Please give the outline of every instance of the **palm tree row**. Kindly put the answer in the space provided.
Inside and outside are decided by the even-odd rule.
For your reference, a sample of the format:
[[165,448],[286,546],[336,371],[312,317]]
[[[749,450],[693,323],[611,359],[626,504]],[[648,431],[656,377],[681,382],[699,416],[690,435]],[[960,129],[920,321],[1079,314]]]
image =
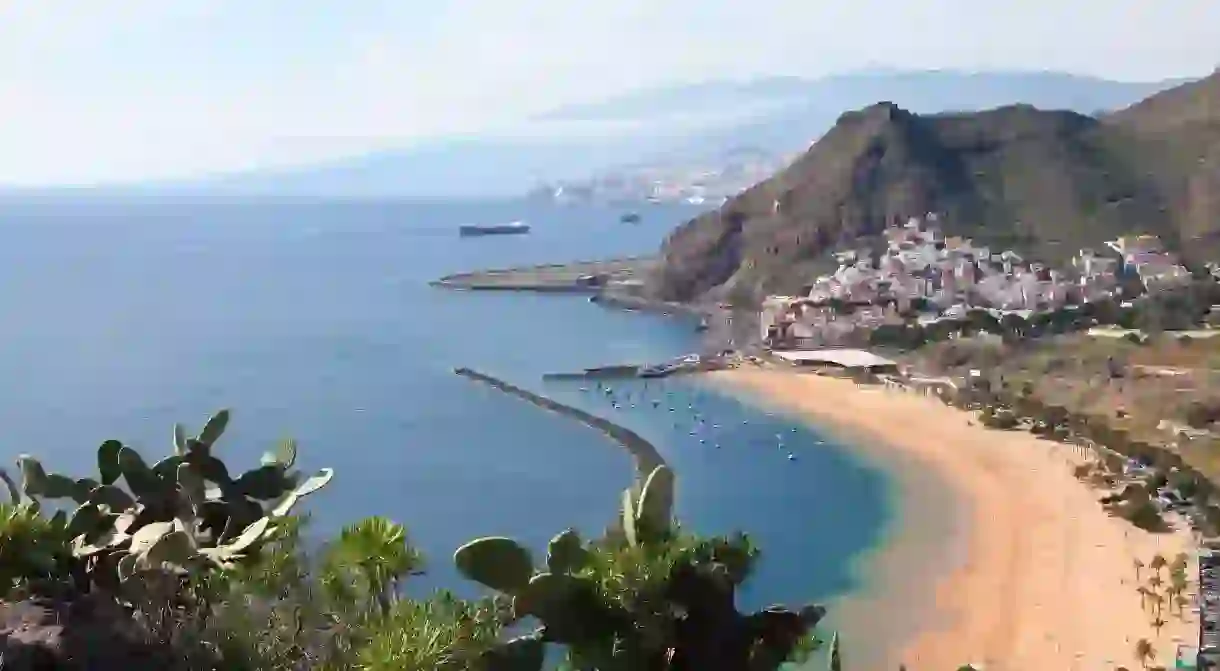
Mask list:
[[[1152,619],[1150,623],[1159,639],[1162,627],[1167,623],[1164,616],[1175,614],[1172,607],[1177,606],[1176,616],[1181,620],[1185,617],[1185,607],[1191,601],[1185,595],[1190,583],[1188,576],[1189,557],[1184,553],[1178,553],[1171,562],[1158,552],[1147,564],[1138,558],[1133,560],[1136,580],[1139,585],[1136,589],[1141,599],[1141,607],[1147,610]],[[1146,669],[1156,653],[1153,643],[1142,637],[1135,644],[1135,655]],[[1152,572],[1143,581],[1143,571],[1146,567]]]
[[[1183,460],[1180,454],[1168,447],[1156,445],[1133,437],[1127,429],[1114,426],[1114,418],[1096,414],[1076,413],[1061,405],[1046,403],[1037,397],[1032,384],[1026,381],[1019,388],[1001,378],[996,385],[986,378],[976,378],[962,388],[940,397],[943,402],[964,410],[978,412],[979,422],[990,428],[1003,429],[1023,428],[1034,434],[1069,446],[1080,457],[1089,457],[1109,474],[1106,479],[1111,484],[1124,474],[1129,459],[1153,467],[1153,473],[1143,482],[1145,494],[1169,486],[1195,505],[1203,515],[1207,533],[1220,533],[1220,507],[1211,503],[1217,498],[1215,485]],[[1141,495],[1138,499],[1118,512],[1140,527],[1154,531],[1164,528],[1159,511],[1151,504],[1149,496]],[[1119,500],[1128,500],[1130,496],[1122,495]]]

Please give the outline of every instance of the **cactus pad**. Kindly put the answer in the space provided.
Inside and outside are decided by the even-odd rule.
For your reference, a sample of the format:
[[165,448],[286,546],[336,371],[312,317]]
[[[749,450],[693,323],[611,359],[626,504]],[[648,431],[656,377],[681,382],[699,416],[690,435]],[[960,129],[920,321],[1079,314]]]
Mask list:
[[623,490],[621,509],[621,525],[627,544],[635,547],[638,543],[638,539],[636,523],[636,504],[630,489]]
[[98,447],[97,460],[101,484],[108,485],[115,483],[122,474],[119,459],[119,453],[123,446],[118,440],[107,440]]
[[493,589],[511,593],[523,588],[528,584],[533,571],[533,563],[529,552],[515,541],[501,537],[487,537],[471,541],[460,547],[454,554],[454,561],[457,568],[464,576]]
[[541,573],[532,578],[526,586],[513,599],[514,610],[518,616],[531,615],[549,624],[575,619],[574,600],[583,588],[584,582],[581,578],[563,574]]
[[583,568],[588,559],[588,553],[576,531],[571,528],[555,536],[548,545],[547,566],[551,573],[567,574],[575,572]]
[[226,409],[221,409],[208,420],[197,438],[198,442],[209,448],[220,438],[226,429],[230,418],[230,411]]
[[44,493],[47,481],[47,474],[38,460],[28,455],[22,455],[16,459],[21,473],[21,489],[26,496],[38,496]]
[[645,482],[641,494],[636,511],[637,527],[639,522],[643,522],[648,530],[654,532],[669,528],[672,518],[672,510],[674,498],[674,474],[665,464],[654,469]]

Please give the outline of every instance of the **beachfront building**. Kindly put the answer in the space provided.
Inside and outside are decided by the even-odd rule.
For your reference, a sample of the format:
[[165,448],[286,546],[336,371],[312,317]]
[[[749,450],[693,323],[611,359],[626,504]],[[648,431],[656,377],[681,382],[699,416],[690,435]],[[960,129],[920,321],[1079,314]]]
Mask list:
[[773,343],[782,338],[787,328],[795,319],[793,312],[793,307],[797,298],[789,296],[769,296],[764,300],[759,320],[760,336],[763,343]]
[[776,356],[795,366],[813,369],[833,374],[864,375],[894,374],[899,372],[898,363],[861,349],[850,349],[828,348],[829,349],[800,350],[777,352]]
[[1137,236],[1122,236],[1114,240],[1106,241],[1105,245],[1117,253],[1121,258],[1126,259],[1132,255],[1148,253],[1155,253],[1164,251],[1163,245],[1158,237],[1154,235],[1139,235]]

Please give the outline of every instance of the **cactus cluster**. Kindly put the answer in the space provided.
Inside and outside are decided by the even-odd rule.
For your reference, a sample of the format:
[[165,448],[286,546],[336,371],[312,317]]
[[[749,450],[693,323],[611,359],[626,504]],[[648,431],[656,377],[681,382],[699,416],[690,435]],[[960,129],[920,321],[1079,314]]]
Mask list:
[[[533,632],[499,644],[484,654],[482,668],[492,671],[541,671],[547,643],[564,645],[574,668],[594,668],[602,671],[668,669],[778,669],[825,613],[820,606],[807,606],[796,613],[776,606],[750,615],[739,614],[734,603],[734,588],[745,580],[754,552],[744,535],[736,541],[719,540],[682,547],[671,522],[675,476],[667,466],[660,465],[649,474],[636,497],[631,489],[623,494],[620,536],[587,546],[573,529],[560,533],[549,542],[544,569],[536,569],[530,551],[511,539],[500,537],[479,538],[457,549],[453,558],[460,574],[511,598],[511,622],[533,617],[542,625]],[[607,583],[619,582],[609,556],[646,562],[667,557],[676,561],[651,564],[666,567],[659,589],[625,599],[606,592]]]
[[223,409],[211,417],[197,436],[190,438],[179,424],[174,427],[174,453],[151,466],[132,448],[110,439],[97,449],[98,478],[75,478],[46,472],[39,461],[25,454],[17,459],[21,474],[20,490],[27,507],[38,508],[40,499],[72,501],[75,509],[57,512],[51,523],[61,525],[71,542],[72,555],[81,560],[92,583],[106,587],[120,586],[142,573],[168,571],[180,574],[196,568],[227,567],[252,550],[274,530],[277,518],[285,516],[300,498],[325,486],[333,475],[329,468],[307,478],[292,469],[296,458],[296,444],[285,440],[274,452],[264,455],[260,466],[233,478],[223,461],[213,455],[213,447],[228,425],[229,412]]

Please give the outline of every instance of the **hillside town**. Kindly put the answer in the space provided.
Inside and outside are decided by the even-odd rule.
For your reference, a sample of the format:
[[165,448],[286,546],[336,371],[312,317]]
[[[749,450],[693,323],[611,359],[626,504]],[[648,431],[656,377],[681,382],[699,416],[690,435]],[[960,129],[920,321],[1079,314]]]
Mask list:
[[902,325],[914,320],[924,326],[944,320],[963,319],[970,310],[984,309],[998,320],[1011,313],[1028,321],[1032,316],[1110,298],[1122,301],[1189,281],[1192,275],[1155,235],[1129,236],[1106,242],[1103,250],[1080,249],[1067,268],[1052,268],[1010,250],[997,250],[975,244],[970,238],[943,235],[936,213],[930,213],[885,230],[885,249],[848,249],[835,254],[840,267],[830,274],[816,278],[800,296],[769,296],[764,302],[759,319],[760,337],[773,348],[842,343],[852,335],[888,324]]

